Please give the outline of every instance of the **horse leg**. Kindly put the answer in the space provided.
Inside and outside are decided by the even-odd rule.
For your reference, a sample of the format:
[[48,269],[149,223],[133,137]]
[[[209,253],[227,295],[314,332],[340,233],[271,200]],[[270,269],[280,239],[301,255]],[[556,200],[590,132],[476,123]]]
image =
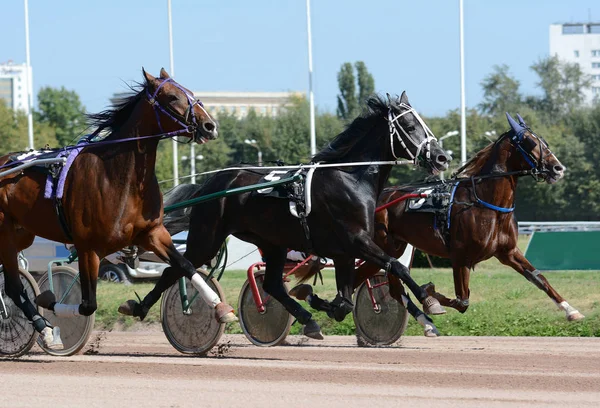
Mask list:
[[417,307],[406,293],[400,280],[394,276],[389,276],[388,279],[390,294],[394,299],[401,303],[419,324],[423,327],[425,337],[438,337],[440,334],[432,320]]
[[15,244],[15,232],[11,222],[8,220],[4,219],[4,214],[0,214],[0,233],[0,259],[3,265],[5,280],[5,291],[7,295],[22,312],[32,324],[37,332],[41,334],[45,346],[52,349],[62,349],[63,345],[60,336],[60,332],[58,328],[52,327],[48,321],[42,317],[27,295],[20,278],[18,260],[18,249]]
[[[140,303],[133,300],[128,300],[119,307],[119,312],[123,314],[138,317],[143,320],[152,306],[158,301],[162,293],[182,277],[187,277],[198,291],[203,300],[210,306],[214,308],[216,319],[223,323],[237,321],[231,306],[222,302],[218,295],[208,286],[201,275],[196,272],[195,265],[199,266],[211,259],[217,252],[224,240],[213,240],[213,246],[209,248],[212,252],[207,258],[203,257],[200,250],[201,246],[195,245],[193,236],[188,237],[188,242],[185,256],[180,254],[174,246],[170,235],[164,226],[160,225],[138,239],[137,243],[145,249],[152,251],[171,266],[165,270],[155,286]],[[192,258],[191,262],[188,257]]]
[[451,299],[442,294],[437,292],[434,283],[430,282],[422,287],[427,291],[427,293],[437,299],[442,306],[451,307],[463,314],[469,308],[469,299],[470,291],[469,287],[470,277],[470,269],[467,267],[453,263],[453,277],[456,297],[455,299]]
[[529,281],[542,290],[553,300],[560,310],[564,311],[568,321],[582,320],[585,316],[573,307],[552,287],[544,276],[527,260],[519,249],[516,247],[509,251],[495,255],[502,263],[513,268]]
[[266,245],[261,245],[266,264],[266,267],[263,284],[263,289],[281,303],[288,312],[294,316],[299,323],[303,325],[303,334],[310,338],[322,340],[323,336],[320,328],[316,321],[312,319],[312,314],[306,310],[297,302],[290,297],[286,291],[283,281],[283,270],[285,265],[287,250],[284,248]]
[[45,291],[36,298],[36,302],[39,306],[54,312],[55,315],[60,317],[91,316],[97,309],[97,281],[99,264],[100,260],[96,252],[92,250],[78,250],[79,277],[81,285],[82,299],[80,304],[76,305],[57,303],[54,293],[50,290]]
[[391,257],[375,244],[366,232],[360,232],[354,239],[355,252],[358,257],[374,264],[385,270],[388,275],[392,275],[397,277],[408,286],[411,291],[424,306],[426,313],[436,315],[445,313],[438,300],[431,296],[420,286],[410,276],[408,268],[401,264],[398,260]]

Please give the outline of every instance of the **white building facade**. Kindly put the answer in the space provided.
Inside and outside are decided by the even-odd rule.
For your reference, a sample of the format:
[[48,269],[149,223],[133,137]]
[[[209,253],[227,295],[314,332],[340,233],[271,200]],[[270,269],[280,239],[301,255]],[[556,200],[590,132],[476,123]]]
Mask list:
[[586,102],[590,103],[595,99],[600,100],[600,23],[567,23],[563,24],[554,24],[550,25],[549,38],[551,56],[557,56],[562,60],[579,64],[583,72],[591,76],[593,81],[591,89],[585,92]]
[[19,110],[27,114],[28,114],[28,79],[32,76],[28,75],[26,64],[14,64],[10,61],[6,63],[0,63],[0,99],[3,100],[6,106],[16,111]]

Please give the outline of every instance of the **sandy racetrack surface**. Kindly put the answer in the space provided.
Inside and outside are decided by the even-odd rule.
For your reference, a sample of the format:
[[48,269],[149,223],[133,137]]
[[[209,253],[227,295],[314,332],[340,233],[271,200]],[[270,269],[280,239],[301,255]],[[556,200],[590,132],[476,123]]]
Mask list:
[[600,407],[600,338],[444,337],[433,339],[407,336],[397,346],[386,348],[358,348],[353,337],[329,337],[321,342],[290,336],[287,347],[261,348],[250,345],[242,335],[224,336],[219,346],[205,358],[182,355],[172,348],[161,332],[98,332],[92,337],[85,354],[62,358],[49,356],[35,349],[28,356],[15,360],[0,360],[0,380],[3,389],[2,406],[23,407],[48,405],[60,407],[191,407],[221,407],[225,406],[256,407],[349,407],[353,406],[368,407],[479,407],[515,406]]

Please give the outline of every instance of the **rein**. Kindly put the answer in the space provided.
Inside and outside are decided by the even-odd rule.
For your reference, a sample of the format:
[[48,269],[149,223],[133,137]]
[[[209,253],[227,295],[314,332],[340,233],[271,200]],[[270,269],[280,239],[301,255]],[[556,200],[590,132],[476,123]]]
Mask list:
[[[151,135],[112,140],[106,140],[92,141],[91,139],[96,136],[98,131],[86,136],[84,140],[87,142],[85,147],[96,147],[142,140],[153,139],[158,139],[160,140],[174,137],[186,133],[194,134],[198,126],[195,115],[192,108],[197,104],[204,110],[202,102],[198,100],[194,100],[185,89],[170,78],[162,81],[152,96],[147,89],[146,90],[148,100],[153,107],[159,128],[162,133]],[[159,90],[166,82],[172,82],[173,85],[182,91],[186,95],[189,105],[186,111],[186,117],[191,115],[193,124],[187,124],[174,116],[161,106],[156,99]],[[159,110],[170,118],[182,127],[182,129],[169,132],[164,132],[160,119]],[[6,168],[25,163],[29,161],[15,160],[0,166],[0,170]],[[81,145],[69,145],[55,150],[57,153],[63,151],[65,152],[81,148]],[[195,140],[201,145],[207,142],[202,136]],[[31,159],[35,161],[35,156]]]

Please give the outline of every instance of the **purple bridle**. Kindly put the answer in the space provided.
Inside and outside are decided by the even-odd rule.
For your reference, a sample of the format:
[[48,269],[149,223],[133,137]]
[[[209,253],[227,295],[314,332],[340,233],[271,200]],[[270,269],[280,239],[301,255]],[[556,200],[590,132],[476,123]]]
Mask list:
[[[197,143],[205,143],[207,140],[202,136],[196,134],[198,127],[198,123],[194,111],[194,107],[197,103],[203,110],[203,105],[201,101],[196,99],[184,88],[169,77],[161,82],[152,95],[150,93],[146,87],[146,92],[149,102],[153,107],[159,128],[161,133],[165,133],[160,120],[160,112],[162,112],[183,128],[178,131],[168,133],[172,136],[174,136],[185,133],[192,133]],[[156,98],[161,88],[169,82],[185,94],[189,104],[184,114],[184,121],[176,117],[159,103]],[[191,115],[191,125],[188,119]]]

